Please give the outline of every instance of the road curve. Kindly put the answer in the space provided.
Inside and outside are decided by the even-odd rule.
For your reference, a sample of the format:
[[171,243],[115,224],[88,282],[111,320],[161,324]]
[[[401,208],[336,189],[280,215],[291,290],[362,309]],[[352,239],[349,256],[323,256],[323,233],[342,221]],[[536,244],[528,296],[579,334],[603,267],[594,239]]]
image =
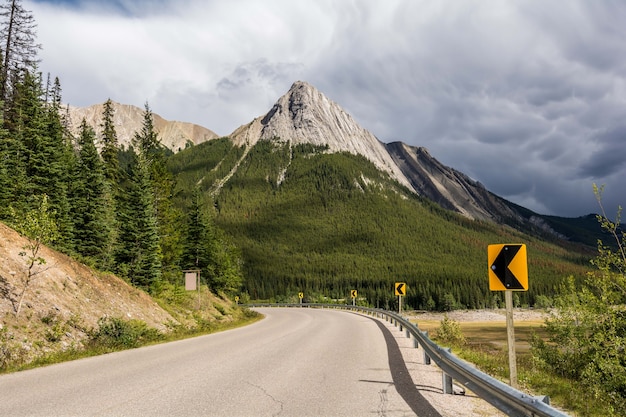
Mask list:
[[0,416],[368,416],[399,416],[414,415],[436,417],[441,416],[417,391],[390,330],[376,319],[350,312],[302,308],[257,309],[267,317],[250,326],[186,340],[121,352],[0,376]]

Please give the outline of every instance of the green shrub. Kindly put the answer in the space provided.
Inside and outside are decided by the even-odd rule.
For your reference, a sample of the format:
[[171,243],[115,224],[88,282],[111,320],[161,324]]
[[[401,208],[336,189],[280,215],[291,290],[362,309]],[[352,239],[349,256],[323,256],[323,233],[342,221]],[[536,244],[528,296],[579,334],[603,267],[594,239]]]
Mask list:
[[443,320],[440,322],[440,326],[437,331],[437,340],[443,343],[457,346],[461,346],[465,344],[466,340],[461,330],[458,322],[454,320],[449,318],[446,313]]
[[99,328],[90,334],[90,344],[97,346],[101,346],[109,348],[131,348],[140,346],[153,341],[161,340],[164,336],[157,329],[151,328],[144,322],[139,320],[126,320],[115,317],[103,317],[98,321]]

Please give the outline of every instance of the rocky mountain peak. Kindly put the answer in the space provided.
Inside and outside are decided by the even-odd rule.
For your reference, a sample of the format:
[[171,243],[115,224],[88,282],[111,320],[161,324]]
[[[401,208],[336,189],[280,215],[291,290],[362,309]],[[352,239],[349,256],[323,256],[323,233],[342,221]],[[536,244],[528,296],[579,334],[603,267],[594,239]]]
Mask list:
[[[159,141],[166,147],[175,152],[185,148],[189,143],[196,144],[219,137],[216,133],[206,128],[192,123],[167,120],[157,114],[153,113],[154,127],[158,134]],[[144,109],[132,105],[128,105],[112,102],[114,113],[113,122],[116,129],[119,145],[126,148],[130,145],[135,133],[141,130],[143,122]],[[102,131],[102,118],[104,103],[84,107],[69,107],[69,130],[73,135],[78,136],[81,122],[84,118],[89,126],[93,127],[98,137]]]
[[241,145],[245,144],[252,145],[259,140],[273,140],[295,144],[305,143],[321,146],[327,146],[330,152],[347,152],[365,157],[397,181],[411,189],[410,183],[391,157],[384,144],[368,131],[359,125],[348,113],[310,84],[298,80],[291,87],[288,92],[279,98],[268,113],[249,124],[238,129],[231,135],[231,139],[237,144]]

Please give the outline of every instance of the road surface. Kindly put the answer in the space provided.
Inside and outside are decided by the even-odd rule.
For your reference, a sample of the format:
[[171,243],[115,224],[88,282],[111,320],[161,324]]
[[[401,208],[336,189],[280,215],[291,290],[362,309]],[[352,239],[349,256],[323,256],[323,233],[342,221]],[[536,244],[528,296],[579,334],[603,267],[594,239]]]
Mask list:
[[0,376],[0,416],[389,416],[441,416],[418,390],[412,379],[389,325],[369,317],[344,311],[298,308],[264,308],[259,310],[267,318],[249,326],[201,337],[121,352]]

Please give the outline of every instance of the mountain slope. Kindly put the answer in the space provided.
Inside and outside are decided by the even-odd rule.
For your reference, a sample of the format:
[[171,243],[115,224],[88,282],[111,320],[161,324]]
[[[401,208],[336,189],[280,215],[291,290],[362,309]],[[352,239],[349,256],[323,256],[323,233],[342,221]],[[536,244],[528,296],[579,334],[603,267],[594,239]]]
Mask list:
[[[191,123],[176,121],[169,121],[153,113],[154,126],[159,135],[160,142],[175,153],[191,144],[195,145],[219,137],[216,133],[204,127]],[[144,109],[134,106],[113,102],[114,116],[114,123],[118,137],[119,145],[126,148],[130,145],[135,133],[141,130],[143,119]],[[83,108],[69,106],[69,128],[71,133],[77,136],[79,132],[79,128],[83,117],[99,136],[102,130],[101,126],[103,109],[103,104],[98,104]]]
[[273,140],[295,144],[305,143],[328,148],[329,152],[347,152],[367,158],[380,170],[387,173],[401,184],[411,189],[410,183],[391,157],[383,144],[376,137],[356,123],[352,117],[337,104],[330,100],[307,82],[298,81],[294,83],[287,93],[280,97],[268,113],[247,125],[241,127],[229,136],[236,145],[253,145],[260,140]]
[[[266,114],[235,130],[230,136],[231,142],[243,149],[236,157],[243,158],[250,148],[260,141],[271,141],[293,145],[306,144],[322,147],[329,153],[344,152],[363,156],[405,188],[438,204],[445,209],[454,211],[470,219],[490,221],[554,239],[567,239],[595,246],[595,241],[589,237],[598,235],[599,227],[584,220],[585,218],[559,221],[558,217],[543,216],[516,205],[490,192],[479,182],[452,168],[442,164],[429,154],[427,149],[396,142],[385,144],[359,125],[346,111],[307,82],[298,81],[279,99]],[[154,113],[155,124],[162,144],[176,152],[190,145],[215,139],[217,135],[208,129],[189,123],[166,121]],[[135,132],[140,129],[143,118],[143,110],[136,107],[114,103],[116,128],[122,146],[128,146]],[[102,104],[84,108],[70,108],[71,129],[76,133],[83,117],[99,132],[101,122]],[[216,194],[227,180],[228,176],[221,176],[221,183],[216,183],[212,192]],[[237,164],[230,167],[229,176],[234,175],[238,168]]]
[[[557,246],[491,222],[478,222],[444,209],[398,184],[364,157],[346,152],[329,153],[326,148],[306,144],[294,145],[281,141],[259,140],[243,157],[240,148],[224,139],[205,143],[172,156],[168,162],[179,184],[177,204],[183,209],[194,187],[203,192],[205,207],[211,208],[216,224],[227,233],[242,251],[246,290],[253,299],[272,299],[280,301],[297,301],[298,292],[303,291],[309,301],[322,301],[323,297],[342,298],[352,289],[357,289],[360,296],[372,305],[394,304],[393,283],[399,281],[408,282],[407,302],[418,309],[444,308],[450,299],[470,309],[493,305],[493,294],[489,291],[485,263],[487,244],[504,241],[521,241],[529,243],[530,273],[533,277],[530,291],[520,295],[521,301],[532,305],[537,295],[553,295],[561,280],[569,275],[584,275],[587,259],[578,251]],[[219,193],[213,193],[216,184],[222,185]],[[232,173],[227,182],[221,180]]]

